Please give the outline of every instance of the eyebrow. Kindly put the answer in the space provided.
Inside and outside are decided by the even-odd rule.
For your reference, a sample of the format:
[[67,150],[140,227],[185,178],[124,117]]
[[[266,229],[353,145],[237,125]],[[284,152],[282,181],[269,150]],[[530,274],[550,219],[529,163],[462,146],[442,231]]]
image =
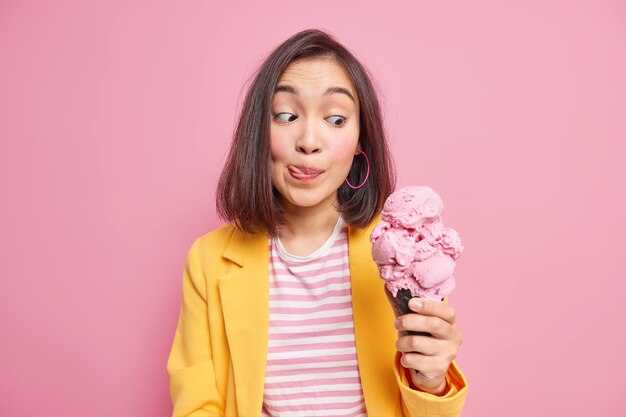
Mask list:
[[[327,96],[333,94],[344,94],[348,96],[352,101],[356,103],[355,99],[351,92],[347,89],[343,87],[338,86],[334,86],[328,88],[321,96]],[[285,92],[297,95],[299,95],[299,91],[295,87],[288,85],[278,85],[274,91],[274,95],[278,92]]]

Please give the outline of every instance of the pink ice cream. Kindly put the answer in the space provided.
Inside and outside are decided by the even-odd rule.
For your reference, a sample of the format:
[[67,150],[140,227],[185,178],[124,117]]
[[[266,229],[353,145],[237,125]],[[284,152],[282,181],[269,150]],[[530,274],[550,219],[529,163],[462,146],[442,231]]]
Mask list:
[[388,289],[395,298],[399,289],[408,289],[412,296],[435,300],[440,300],[450,294],[455,287],[455,279],[453,275],[455,264],[463,250],[458,232],[449,227],[445,227],[442,221],[443,203],[439,195],[428,186],[409,186],[400,189],[391,194],[386,201],[381,215],[382,219],[375,227],[370,237],[372,244],[372,257],[378,266],[381,278],[385,280]]

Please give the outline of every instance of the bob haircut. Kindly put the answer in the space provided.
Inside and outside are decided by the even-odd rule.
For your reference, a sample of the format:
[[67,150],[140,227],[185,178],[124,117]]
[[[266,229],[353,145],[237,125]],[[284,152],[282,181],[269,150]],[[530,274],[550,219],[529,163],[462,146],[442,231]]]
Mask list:
[[[364,186],[358,189],[352,189],[344,182],[337,192],[338,210],[349,225],[359,227],[366,227],[382,209],[386,199],[395,187],[395,171],[386,140],[378,97],[367,71],[349,50],[328,34],[318,29],[310,29],[296,33],[271,52],[256,71],[251,85],[247,92],[225,164],[218,183],[216,203],[217,211],[221,218],[230,222],[245,233],[257,233],[264,232],[271,236],[277,236],[279,225],[284,224],[278,192],[271,182],[271,155],[269,142],[271,122],[271,106],[275,88],[280,77],[289,64],[300,59],[321,57],[331,59],[345,70],[355,87],[359,100],[359,119],[360,125],[359,142],[363,151],[368,155],[370,163],[370,175]],[[353,184],[360,184],[365,177],[367,169],[365,158],[360,155],[355,157],[347,179]]]

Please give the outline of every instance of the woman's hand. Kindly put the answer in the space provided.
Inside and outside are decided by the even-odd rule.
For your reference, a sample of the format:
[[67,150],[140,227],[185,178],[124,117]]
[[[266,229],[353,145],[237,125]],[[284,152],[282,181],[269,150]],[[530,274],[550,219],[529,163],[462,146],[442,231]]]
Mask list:
[[[412,298],[408,306],[415,312],[399,316],[394,324],[398,331],[398,338],[396,342],[396,348],[402,355],[401,362],[402,366],[410,370],[412,382],[419,390],[442,396],[447,387],[445,376],[450,365],[457,355],[459,347],[462,343],[462,336],[455,324],[455,309],[447,303],[416,298]],[[430,333],[433,337],[412,335],[407,335],[406,331],[417,331]]]

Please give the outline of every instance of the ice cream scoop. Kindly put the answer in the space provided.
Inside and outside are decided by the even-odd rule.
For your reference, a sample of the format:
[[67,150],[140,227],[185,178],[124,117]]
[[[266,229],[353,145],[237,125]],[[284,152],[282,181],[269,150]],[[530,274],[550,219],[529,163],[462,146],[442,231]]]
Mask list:
[[458,233],[453,229],[444,225],[442,220],[443,202],[441,198],[432,188],[425,186],[408,186],[397,190],[389,196],[384,205],[380,221],[373,230],[370,236],[372,247],[372,257],[378,266],[380,275],[397,304],[400,314],[409,313],[408,302],[411,297],[418,297],[433,300],[441,300],[452,292],[455,287],[454,271],[457,260],[464,249]]

